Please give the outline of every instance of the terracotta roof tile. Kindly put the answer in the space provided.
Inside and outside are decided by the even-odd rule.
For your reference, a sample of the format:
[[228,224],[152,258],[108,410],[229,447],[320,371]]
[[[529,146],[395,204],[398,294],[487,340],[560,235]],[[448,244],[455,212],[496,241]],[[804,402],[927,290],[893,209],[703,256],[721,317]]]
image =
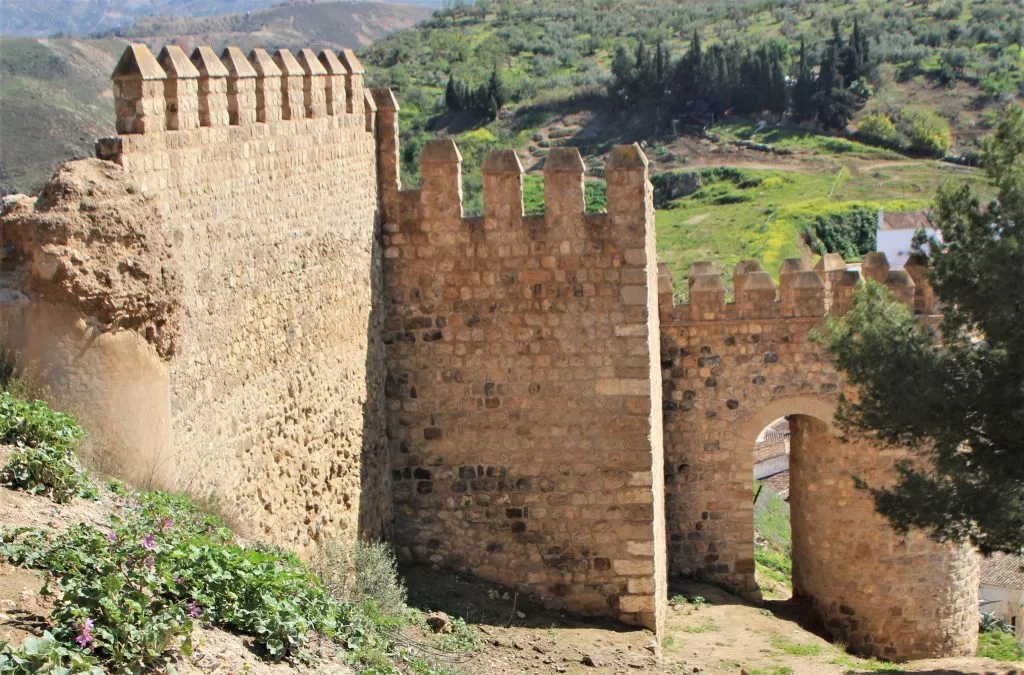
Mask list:
[[1024,557],[1001,553],[996,553],[990,557],[981,559],[981,584],[1016,589],[1024,589]]
[[891,212],[885,211],[883,214],[883,229],[892,230],[912,230],[934,228],[926,212],[922,211],[902,212]]

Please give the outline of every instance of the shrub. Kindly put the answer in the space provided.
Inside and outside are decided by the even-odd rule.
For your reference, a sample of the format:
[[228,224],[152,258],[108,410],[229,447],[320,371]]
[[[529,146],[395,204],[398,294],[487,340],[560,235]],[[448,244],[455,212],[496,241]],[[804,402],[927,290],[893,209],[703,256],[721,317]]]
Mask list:
[[862,206],[856,206],[844,212],[818,215],[807,229],[805,236],[812,250],[821,255],[828,253],[839,253],[846,259],[857,258],[875,249],[876,243],[877,216],[875,210]]
[[35,494],[45,494],[58,503],[64,503],[77,495],[94,498],[96,493],[78,462],[74,449],[83,434],[81,427],[69,416],[54,411],[43,401],[29,402],[15,397],[7,390],[0,393],[0,442],[17,446],[16,450],[0,472],[0,484],[13,489],[20,489]]
[[358,541],[350,542],[339,539],[332,539],[322,544],[311,565],[335,601],[357,604],[369,603],[380,613],[386,616],[401,616],[406,610],[406,590],[399,578],[396,561],[390,547],[382,542]]
[[896,127],[888,116],[882,113],[874,113],[862,119],[858,128],[858,134],[866,140],[875,144],[891,147],[899,145],[899,134]]
[[905,112],[901,117],[901,125],[913,151],[932,156],[941,157],[945,155],[952,145],[952,137],[948,121],[937,113],[929,109],[916,109]]

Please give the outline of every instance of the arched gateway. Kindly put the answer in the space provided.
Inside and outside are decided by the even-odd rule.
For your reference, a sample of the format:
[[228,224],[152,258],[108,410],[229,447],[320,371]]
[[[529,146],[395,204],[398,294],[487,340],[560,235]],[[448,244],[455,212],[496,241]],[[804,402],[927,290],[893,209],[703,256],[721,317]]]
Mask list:
[[[742,263],[736,270],[737,303],[725,304],[725,288],[716,268],[698,265],[690,273],[690,305],[672,306],[670,283],[663,272],[660,293],[664,408],[666,490],[670,575],[697,575],[752,597],[761,595],[754,579],[751,448],[762,428],[786,415],[791,426],[790,501],[792,514],[794,594],[808,598],[832,635],[856,651],[894,659],[973,651],[977,613],[977,572],[973,554],[966,547],[937,544],[918,531],[899,537],[874,509],[870,495],[854,487],[854,475],[878,486],[893,480],[900,452],[842,440],[831,424],[842,380],[810,336],[823,317],[827,297],[834,312],[844,310],[856,275],[843,272],[840,261],[830,258],[814,272],[795,260],[786,262],[781,275],[781,301],[776,302],[773,280],[754,263]],[[909,284],[906,273],[877,274],[875,267],[884,261],[872,256],[865,271],[898,288]]]

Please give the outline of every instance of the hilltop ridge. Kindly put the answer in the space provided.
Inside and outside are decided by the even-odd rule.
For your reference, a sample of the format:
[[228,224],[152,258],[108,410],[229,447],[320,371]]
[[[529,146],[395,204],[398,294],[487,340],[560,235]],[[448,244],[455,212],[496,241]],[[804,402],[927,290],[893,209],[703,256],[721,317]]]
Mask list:
[[[6,0],[1,24],[2,32],[6,36],[44,37],[57,35],[82,37],[131,25],[148,17],[182,18],[207,17],[254,11],[274,7],[305,6],[316,4],[316,0],[290,0],[283,3],[278,0],[53,0]],[[435,0],[410,0],[400,3],[393,3],[389,0],[377,0],[377,4],[402,4],[428,7],[441,5]]]

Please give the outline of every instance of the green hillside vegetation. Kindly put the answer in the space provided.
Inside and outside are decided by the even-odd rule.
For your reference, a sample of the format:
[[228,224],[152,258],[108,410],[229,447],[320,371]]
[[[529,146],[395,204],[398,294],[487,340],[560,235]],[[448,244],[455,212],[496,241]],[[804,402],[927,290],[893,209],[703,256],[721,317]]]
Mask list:
[[0,184],[0,194],[38,191],[62,161],[92,155],[95,138],[113,134],[113,102],[110,90],[110,74],[125,44],[115,40],[78,40],[56,39],[43,42],[32,39],[0,37]]
[[723,266],[729,279],[736,262],[756,258],[777,281],[780,265],[785,258],[809,256],[812,252],[814,237],[807,234],[818,219],[846,215],[859,210],[877,211],[879,207],[896,211],[926,208],[939,184],[954,178],[967,181],[981,188],[982,179],[969,171],[943,168],[938,162],[888,163],[867,171],[840,166],[835,169],[806,172],[771,170],[706,169],[700,172],[703,187],[694,194],[671,202],[657,212],[656,220],[659,255],[669,265],[676,283],[677,300],[683,300],[686,286],[678,281],[684,279],[690,265],[700,260],[712,260]]
[[788,599],[792,591],[792,537],[789,506],[780,496],[759,482],[755,480],[754,491],[758,498],[754,508],[755,548],[754,553],[756,578],[764,596],[769,599]]
[[[401,103],[403,181],[417,186],[417,158],[424,142],[435,135],[453,134],[464,151],[464,174],[468,211],[479,212],[479,163],[488,149],[516,147],[528,171],[539,171],[550,146],[579,146],[593,178],[600,178],[602,157],[613,143],[646,140],[653,172],[684,169],[688,163],[729,165],[727,157],[708,158],[704,151],[735,147],[763,153],[766,164],[785,157],[787,170],[759,188],[720,185],[677,203],[658,215],[659,246],[677,278],[693,260],[708,256],[728,266],[742,257],[759,257],[773,271],[784,257],[810,253],[800,233],[818,216],[845,212],[854,207],[921,208],[945,177],[961,176],[929,162],[907,163],[907,159],[951,154],[972,158],[977,140],[1018,93],[1024,66],[1020,43],[1023,9],[1009,0],[905,4],[875,0],[779,2],[759,0],[724,2],[496,1],[451,4],[431,20],[380,41],[363,54],[373,83],[394,87]],[[738,196],[731,203],[714,189]]]
[[1008,0],[977,2],[915,3],[909,6],[882,0],[856,0],[840,3],[808,0],[792,4],[762,0],[723,2],[633,2],[542,0],[483,2],[468,5],[456,3],[417,28],[400,32],[374,45],[365,55],[375,81],[395,87],[407,108],[403,115],[410,136],[429,127],[431,120],[444,111],[444,90],[450,76],[480,86],[496,68],[504,79],[510,105],[520,111],[541,105],[564,105],[589,99],[606,100],[616,50],[621,47],[630,55],[642,41],[650,52],[657,43],[666,51],[667,74],[690,47],[695,32],[707,51],[742,42],[746,49],[766,45],[777,52],[786,75],[793,81],[799,76],[798,50],[801,38],[807,43],[807,65],[814,71],[828,55],[833,19],[841,21],[841,38],[848,39],[855,18],[870,53],[866,80],[873,89],[918,80],[940,88],[974,87],[978,104],[998,106],[1002,100],[1017,93],[1022,73],[1020,6]]

